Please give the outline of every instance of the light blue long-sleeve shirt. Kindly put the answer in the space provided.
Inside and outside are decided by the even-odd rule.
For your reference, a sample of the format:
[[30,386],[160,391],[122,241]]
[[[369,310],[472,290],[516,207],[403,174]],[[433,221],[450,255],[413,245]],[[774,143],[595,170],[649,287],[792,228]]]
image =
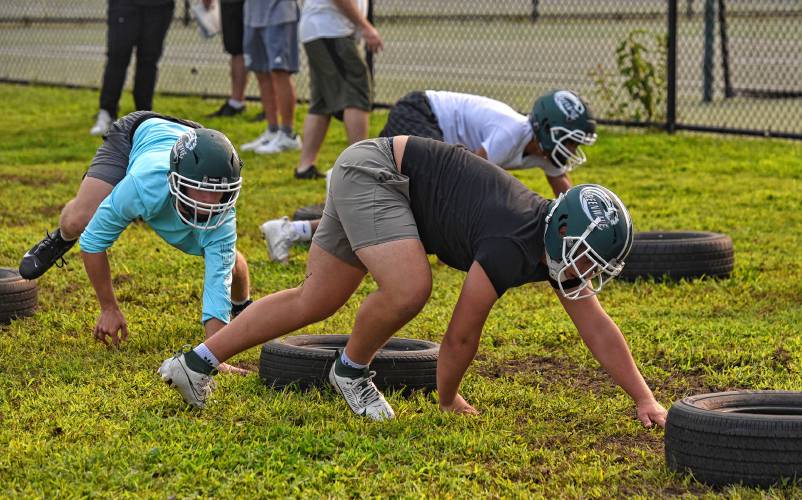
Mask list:
[[174,197],[169,193],[168,180],[170,152],[178,137],[190,128],[183,125],[158,118],[152,118],[141,123],[135,132],[126,175],[102,202],[79,239],[82,251],[89,253],[103,252],[113,244],[125,228],[136,218],[140,218],[152,228],[169,244],[189,254],[203,256],[205,263],[202,322],[215,318],[228,323],[231,305],[230,296],[233,269],[236,251],[236,216],[233,208],[227,215],[225,223],[216,229],[200,230],[185,224],[179,217],[176,211]]

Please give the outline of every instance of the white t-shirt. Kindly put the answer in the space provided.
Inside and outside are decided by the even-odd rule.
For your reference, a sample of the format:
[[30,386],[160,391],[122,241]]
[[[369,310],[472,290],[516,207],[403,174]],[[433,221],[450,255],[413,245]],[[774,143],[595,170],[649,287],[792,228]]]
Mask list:
[[547,160],[538,155],[523,155],[525,146],[533,139],[533,131],[527,117],[517,112],[506,104],[486,97],[453,92],[427,90],[426,94],[434,114],[443,133],[445,142],[451,144],[461,144],[473,151],[483,148],[487,153],[487,160],[505,169],[542,168],[548,176],[558,176],[564,174],[565,170],[556,167]]
[[[304,43],[321,38],[338,38],[350,36],[356,32],[354,24],[347,18],[332,0],[304,0],[299,27],[299,39]],[[353,0],[359,10],[364,16],[367,12],[367,0]]]

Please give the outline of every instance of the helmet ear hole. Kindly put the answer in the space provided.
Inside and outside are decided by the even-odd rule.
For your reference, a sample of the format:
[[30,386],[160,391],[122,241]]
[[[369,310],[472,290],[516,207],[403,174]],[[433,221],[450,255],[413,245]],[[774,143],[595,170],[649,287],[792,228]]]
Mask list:
[[560,235],[560,236],[564,238],[566,236],[567,232],[567,224],[563,224],[558,227],[558,232]]

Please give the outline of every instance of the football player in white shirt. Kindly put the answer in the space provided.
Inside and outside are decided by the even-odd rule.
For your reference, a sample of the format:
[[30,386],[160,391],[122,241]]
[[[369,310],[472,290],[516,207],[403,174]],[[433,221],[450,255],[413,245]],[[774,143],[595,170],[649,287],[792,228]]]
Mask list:
[[567,173],[587,160],[580,145],[593,145],[596,139],[596,123],[588,105],[576,94],[567,90],[557,90],[544,95],[537,99],[529,116],[522,115],[506,104],[486,97],[453,92],[428,90],[424,92],[411,92],[396,103],[380,136],[413,135],[431,138],[452,144],[462,144],[474,153],[505,169],[516,169],[538,167],[543,169],[556,196],[572,187]]

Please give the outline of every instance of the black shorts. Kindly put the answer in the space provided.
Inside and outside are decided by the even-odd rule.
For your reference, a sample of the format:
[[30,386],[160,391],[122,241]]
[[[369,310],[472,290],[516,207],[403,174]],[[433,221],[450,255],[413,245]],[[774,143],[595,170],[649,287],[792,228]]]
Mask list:
[[137,111],[122,117],[114,122],[105,136],[103,142],[97,151],[84,176],[98,179],[115,186],[126,175],[132,146],[133,136],[138,126],[147,119],[154,118],[161,118],[194,128],[202,128],[202,125],[192,121],[172,117],[148,111]]
[[387,122],[380,133],[380,137],[390,137],[398,135],[409,135],[434,139],[440,141],[444,140],[443,133],[433,112],[425,92],[413,91],[401,98],[392,108],[389,114]]
[[239,1],[231,2],[223,1],[220,3],[221,15],[221,23],[223,42],[225,52],[232,56],[243,55],[243,42],[244,20],[243,9],[244,1]]

